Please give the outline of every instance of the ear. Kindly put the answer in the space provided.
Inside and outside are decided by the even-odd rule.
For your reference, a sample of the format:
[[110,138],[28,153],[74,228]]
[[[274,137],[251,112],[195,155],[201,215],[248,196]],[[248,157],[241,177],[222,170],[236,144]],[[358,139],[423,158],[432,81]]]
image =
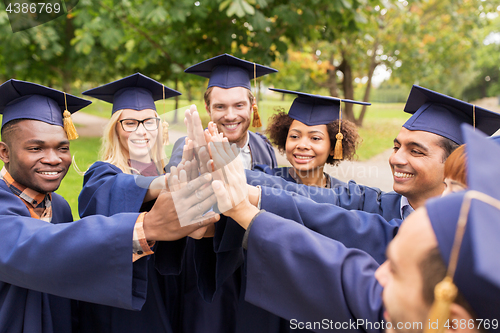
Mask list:
[[4,142],[0,142],[0,159],[5,163],[3,164],[8,164],[10,160],[10,151],[8,145]]
[[470,314],[467,310],[461,306],[457,304],[453,303],[450,308],[450,314],[449,321],[450,327],[444,332],[451,333],[465,333],[480,332],[477,328],[478,323]]

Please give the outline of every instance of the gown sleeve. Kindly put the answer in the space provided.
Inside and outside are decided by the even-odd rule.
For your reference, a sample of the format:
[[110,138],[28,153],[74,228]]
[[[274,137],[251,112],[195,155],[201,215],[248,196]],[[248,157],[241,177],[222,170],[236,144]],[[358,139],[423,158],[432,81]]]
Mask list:
[[248,249],[246,254],[247,274],[246,300],[251,303],[274,313],[281,317],[292,320],[291,325],[300,322],[317,322],[321,324],[315,331],[371,332],[381,332],[366,324],[381,322],[383,311],[381,295],[382,288],[373,275],[379,266],[372,257],[360,250],[346,248],[342,243],[328,238],[308,229],[303,226],[265,211],[256,218],[249,232]]

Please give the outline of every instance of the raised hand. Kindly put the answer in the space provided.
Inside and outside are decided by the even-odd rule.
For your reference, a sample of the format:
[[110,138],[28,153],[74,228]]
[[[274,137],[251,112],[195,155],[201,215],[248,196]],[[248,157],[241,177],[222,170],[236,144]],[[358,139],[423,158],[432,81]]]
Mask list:
[[203,213],[209,210],[216,201],[212,188],[204,185],[208,185],[212,179],[211,174],[205,174],[190,182],[184,186],[180,186],[180,178],[178,184],[172,179],[172,186],[179,189],[173,192],[162,191],[159,196],[150,212],[146,213],[144,220],[144,232],[148,240],[165,241],[177,240],[193,233],[198,229],[205,227],[214,223],[219,220],[219,215],[212,212],[203,215]]
[[244,201],[248,201],[248,191],[244,169],[241,161],[238,157],[239,149],[235,144],[231,144],[228,142],[211,142],[210,147],[212,154],[213,162],[215,170],[213,173],[214,179],[222,181],[227,191],[227,200],[218,201],[218,208],[220,212],[225,213],[238,205]]

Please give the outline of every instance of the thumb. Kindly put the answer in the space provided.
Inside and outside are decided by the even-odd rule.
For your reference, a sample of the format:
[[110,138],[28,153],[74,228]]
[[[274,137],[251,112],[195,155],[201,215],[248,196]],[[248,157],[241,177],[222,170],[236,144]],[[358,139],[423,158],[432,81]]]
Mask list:
[[228,195],[228,193],[222,181],[218,180],[214,180],[212,183],[212,187],[217,200],[217,205],[220,212],[223,213],[232,208],[231,200],[230,199]]

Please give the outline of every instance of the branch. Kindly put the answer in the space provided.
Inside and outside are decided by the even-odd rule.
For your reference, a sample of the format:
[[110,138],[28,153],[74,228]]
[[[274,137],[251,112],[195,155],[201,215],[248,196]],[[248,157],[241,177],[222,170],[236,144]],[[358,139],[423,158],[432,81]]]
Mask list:
[[[142,31],[139,27],[134,24],[126,17],[122,17],[115,14],[116,17],[121,21],[127,24],[127,25],[138,33],[154,46],[153,47],[160,51],[170,62],[176,64],[183,70],[185,69],[184,65],[178,62],[173,60],[168,52],[159,44],[150,37],[147,32]],[[99,2],[103,8],[104,8],[109,12],[114,14],[116,12],[106,5],[101,2],[103,1],[99,1]]]

